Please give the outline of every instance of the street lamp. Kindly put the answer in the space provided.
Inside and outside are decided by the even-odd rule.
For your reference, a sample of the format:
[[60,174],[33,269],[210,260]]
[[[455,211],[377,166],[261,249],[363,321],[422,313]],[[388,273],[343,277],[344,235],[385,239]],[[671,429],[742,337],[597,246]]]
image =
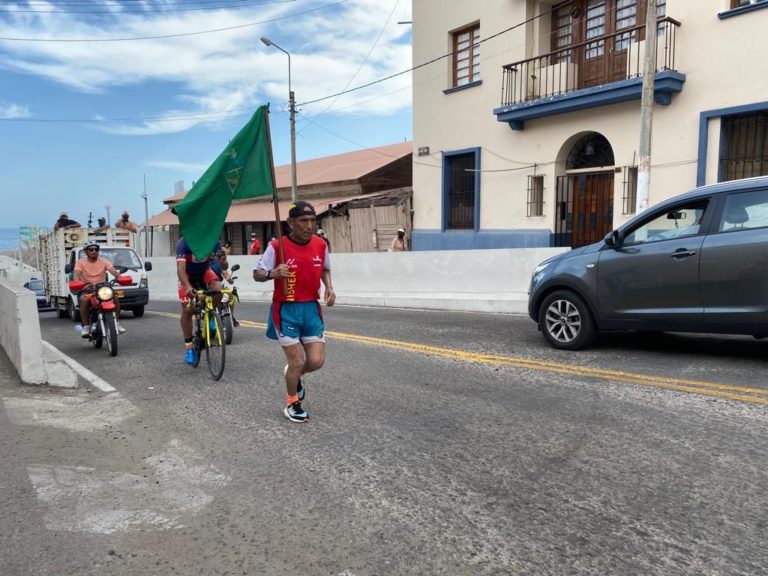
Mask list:
[[296,139],[295,128],[295,102],[294,93],[291,87],[291,57],[290,53],[279,46],[266,37],[262,37],[261,40],[266,46],[273,46],[284,53],[288,56],[288,76],[289,98],[290,120],[291,148],[291,175],[292,191],[291,199],[294,204],[297,199],[296,155],[295,144]]

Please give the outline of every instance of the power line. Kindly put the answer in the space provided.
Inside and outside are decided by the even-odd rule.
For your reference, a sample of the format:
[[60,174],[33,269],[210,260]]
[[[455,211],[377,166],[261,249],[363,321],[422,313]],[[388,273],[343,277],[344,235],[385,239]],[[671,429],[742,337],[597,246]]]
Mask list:
[[[303,106],[316,103],[369,87],[374,85],[430,65],[453,55],[452,51],[428,61],[405,70],[351,89],[342,91],[331,95],[297,104]],[[529,23],[552,12],[551,8],[549,11],[543,12],[496,33],[483,39],[478,41],[475,45],[479,45]]]
[[[56,5],[56,9],[49,10],[31,9],[33,10],[4,8],[0,7],[0,11],[7,13],[62,14],[107,14],[118,15],[131,13],[152,14],[157,14],[209,10],[236,9],[264,5],[290,2],[294,2],[297,0],[234,0],[235,4],[227,5],[221,5],[225,0],[202,0],[197,2],[182,2],[175,5],[198,5],[198,7],[178,8],[164,8],[160,6],[152,6],[139,9],[126,8],[118,2],[101,4],[95,6],[107,8],[103,10],[79,10],[59,9],[60,3]],[[94,3],[86,4],[72,4],[64,4],[65,8],[81,6],[93,7]],[[205,6],[205,4],[220,4],[217,6]],[[33,2],[28,2],[27,6],[35,6]],[[40,6],[50,6],[50,3],[44,3]]]
[[[385,23],[363,61],[362,61],[353,75],[348,81],[344,88],[346,90],[362,69],[362,68],[368,60],[390,22],[393,15],[399,4],[400,0],[397,0]],[[338,98],[338,97],[328,104],[323,111],[309,119],[309,123],[301,128],[300,132],[304,130],[307,127],[312,125],[316,119],[320,117],[328,111]]]
[[338,0],[338,1],[307,10],[256,22],[215,29],[200,31],[165,35],[138,37],[114,38],[95,38],[87,39],[77,38],[73,39],[59,38],[24,38],[0,37],[0,40],[9,41],[32,42],[74,42],[115,42],[162,39],[193,36],[245,28],[250,27],[286,19],[307,14],[345,3],[348,0]]

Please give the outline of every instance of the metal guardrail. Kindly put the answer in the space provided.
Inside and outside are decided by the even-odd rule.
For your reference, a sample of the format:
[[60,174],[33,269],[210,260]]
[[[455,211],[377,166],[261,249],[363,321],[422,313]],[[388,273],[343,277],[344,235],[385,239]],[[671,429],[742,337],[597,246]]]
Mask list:
[[[644,55],[641,42],[645,37],[645,24],[621,30],[613,34],[600,36],[542,55],[502,66],[503,73],[501,107],[567,93],[577,90],[642,76]],[[669,17],[665,17],[658,20],[655,71],[676,71],[675,50],[676,33],[681,23]]]

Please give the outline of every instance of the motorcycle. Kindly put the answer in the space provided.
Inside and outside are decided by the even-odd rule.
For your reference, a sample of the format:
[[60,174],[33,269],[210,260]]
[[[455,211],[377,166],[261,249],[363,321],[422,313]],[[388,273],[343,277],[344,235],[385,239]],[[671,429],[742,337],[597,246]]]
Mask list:
[[[97,349],[101,349],[106,338],[107,348],[111,356],[116,356],[118,352],[118,339],[117,320],[114,287],[115,283],[124,286],[130,285],[132,281],[131,277],[123,274],[127,269],[122,267],[118,269],[120,273],[116,278],[93,285],[93,292],[90,297],[90,327],[89,342]],[[89,283],[72,280],[69,284],[69,289],[73,292],[81,292]]]
[[[222,328],[225,338],[225,343],[228,345],[232,343],[234,332],[234,327],[232,311],[234,306],[239,300],[237,289],[233,282],[238,278],[235,276],[230,276],[229,282],[232,288],[222,288],[222,295],[220,307],[220,313],[222,321]],[[240,264],[235,264],[230,268],[230,273],[233,273],[240,269]]]

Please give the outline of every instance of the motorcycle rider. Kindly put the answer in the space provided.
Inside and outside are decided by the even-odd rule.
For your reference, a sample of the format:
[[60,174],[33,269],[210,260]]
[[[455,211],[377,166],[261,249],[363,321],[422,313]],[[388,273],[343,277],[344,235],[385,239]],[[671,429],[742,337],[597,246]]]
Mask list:
[[[105,281],[107,271],[116,278],[119,274],[118,270],[107,260],[99,257],[100,244],[90,241],[84,245],[85,256],[76,263],[73,275],[73,280],[86,282],[85,288],[79,293],[80,312],[82,327],[82,338],[90,338],[90,298],[94,295],[95,285]],[[114,297],[116,319],[119,318],[120,310],[119,298]],[[125,330],[117,320],[117,330],[119,334],[124,334]]]

